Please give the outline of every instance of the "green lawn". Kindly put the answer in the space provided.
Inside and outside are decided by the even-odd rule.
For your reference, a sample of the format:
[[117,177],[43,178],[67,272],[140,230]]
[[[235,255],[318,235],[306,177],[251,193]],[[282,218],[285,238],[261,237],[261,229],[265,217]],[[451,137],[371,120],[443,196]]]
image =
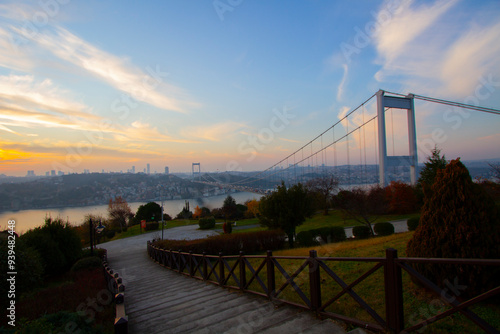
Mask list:
[[[362,224],[352,219],[345,219],[340,211],[336,210],[330,210],[329,215],[326,216],[322,213],[318,213],[307,219],[301,226],[297,227],[297,233],[302,231],[314,229],[327,226],[339,226],[348,227]],[[240,233],[253,232],[267,230],[267,227],[260,227],[258,217],[236,221],[237,226],[241,226],[258,225],[255,227],[241,230],[233,229],[233,233]],[[110,240],[115,240],[129,237],[152,231],[145,231],[140,229],[140,225],[135,225],[128,228],[126,232],[118,233]],[[164,228],[168,229],[181,226],[192,225],[197,225],[199,220],[190,220],[182,219],[180,220],[176,220],[166,221]],[[388,221],[404,219],[419,215],[419,213],[413,213],[415,214],[399,215],[383,215],[376,221]],[[216,226],[211,230],[222,231],[223,220],[217,220]],[[161,225],[160,227],[158,231],[161,231]]]
[[[272,252],[276,256],[309,256],[309,249],[316,249],[319,257],[352,257],[353,261],[327,261],[329,267],[343,280],[348,284],[354,281],[373,267],[375,263],[354,261],[356,257],[385,257],[385,249],[390,248],[397,249],[399,257],[406,257],[406,245],[414,232],[408,232],[384,237],[322,245],[311,248],[298,248]],[[440,301],[439,297],[418,286],[411,280],[409,275],[403,271],[403,285],[405,326],[410,326],[450,308]],[[358,295],[385,320],[385,302],[383,269],[379,268],[376,272],[371,275],[353,289]],[[465,317],[459,313],[425,327],[425,333],[483,333],[480,329],[475,326]],[[346,294],[327,308],[327,311],[370,322],[375,322],[367,312],[363,310],[355,300]],[[500,305],[484,303],[473,307],[473,311],[500,330]],[[326,302],[342,290],[338,284],[325,272],[320,270],[321,280],[322,301]],[[280,264],[290,276],[303,264],[305,260],[297,259],[278,259]],[[298,287],[309,297],[309,281],[307,267],[294,280]],[[278,297],[295,303],[304,304],[302,300],[289,285]],[[286,280],[279,271],[275,269],[277,290]],[[264,292],[258,283],[254,282],[250,288],[256,291]],[[252,266],[256,269],[263,260],[257,259],[251,259]],[[266,274],[265,265],[259,275],[265,282]],[[250,278],[249,269],[246,275]]]

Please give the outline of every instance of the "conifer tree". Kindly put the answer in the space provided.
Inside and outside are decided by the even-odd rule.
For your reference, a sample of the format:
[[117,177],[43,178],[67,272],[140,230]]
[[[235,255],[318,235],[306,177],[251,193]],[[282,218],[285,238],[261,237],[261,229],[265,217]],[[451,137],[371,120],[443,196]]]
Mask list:
[[420,173],[420,176],[417,183],[418,188],[422,189],[425,194],[430,195],[429,191],[434,183],[437,175],[438,171],[445,168],[447,164],[446,159],[444,153],[441,157],[441,150],[436,147],[431,151],[431,156],[428,157],[428,161],[424,163],[425,166]]
[[[435,183],[432,187],[432,196],[425,199],[419,226],[407,245],[407,256],[412,257],[449,258],[470,258],[491,259],[500,257],[500,224],[497,209],[491,197],[487,195],[481,187],[473,182],[468,170],[457,158],[451,161],[445,169],[438,171]],[[444,286],[454,282],[467,287],[462,293],[469,296],[476,295],[481,292],[496,285],[500,269],[496,267],[461,265],[414,265],[417,270],[437,284]]]

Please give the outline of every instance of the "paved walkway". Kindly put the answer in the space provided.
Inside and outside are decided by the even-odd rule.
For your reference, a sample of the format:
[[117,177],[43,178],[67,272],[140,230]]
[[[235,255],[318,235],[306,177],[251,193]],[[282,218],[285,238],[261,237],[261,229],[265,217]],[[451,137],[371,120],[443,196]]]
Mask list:
[[[236,333],[240,334],[261,333],[312,333],[346,333],[343,329],[330,320],[318,320],[310,313],[286,306],[277,307],[264,298],[235,292],[184,276],[162,267],[154,262],[147,256],[146,241],[158,237],[158,231],[138,236],[114,241],[102,244],[108,251],[108,263],[122,278],[126,289],[125,293],[126,311],[129,318],[129,333],[201,333],[205,334],[218,333]],[[214,231],[198,231],[195,225],[164,230],[164,237],[171,239],[191,239],[204,237],[208,234],[216,234]]]

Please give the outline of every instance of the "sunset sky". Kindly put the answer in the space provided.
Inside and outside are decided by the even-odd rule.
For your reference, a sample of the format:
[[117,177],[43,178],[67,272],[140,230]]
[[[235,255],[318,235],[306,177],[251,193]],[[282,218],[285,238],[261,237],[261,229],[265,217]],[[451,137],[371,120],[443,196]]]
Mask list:
[[[190,171],[192,162],[200,162],[203,171],[256,170],[266,168],[297,149],[333,124],[349,109],[355,107],[380,89],[406,94],[413,93],[495,108],[500,108],[500,1],[361,1],[167,0],[157,1],[63,0],[15,1],[0,3],[0,174],[23,176],[31,169],[39,176],[50,170],[81,173],[85,169],[92,171],[125,171],[133,166],[140,172],[150,163],[152,171],[163,172],[165,165],[173,172]],[[427,143],[438,134],[440,146],[449,158],[476,159],[500,158],[500,116],[450,108],[416,101],[418,140]],[[396,139],[403,135],[406,119],[396,116],[392,126]],[[419,155],[420,162],[426,157],[423,150]]]

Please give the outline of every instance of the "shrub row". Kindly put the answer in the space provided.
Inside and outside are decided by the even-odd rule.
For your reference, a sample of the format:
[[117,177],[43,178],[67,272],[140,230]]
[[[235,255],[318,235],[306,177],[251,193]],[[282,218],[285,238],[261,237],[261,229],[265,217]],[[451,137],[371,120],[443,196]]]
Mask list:
[[418,217],[413,217],[408,219],[407,222],[407,226],[409,231],[413,231],[416,230],[417,226],[419,225],[420,217],[421,216],[416,216]]
[[371,232],[369,227],[364,225],[360,225],[362,226],[354,226],[352,230],[353,236],[357,239],[365,239],[370,237],[371,236]]
[[147,222],[146,224],[145,231],[158,230],[159,228],[159,222]]
[[346,240],[346,236],[344,228],[340,226],[331,226],[329,227],[324,227],[316,229],[313,229],[306,231],[299,232],[297,235],[297,240],[300,245],[306,247],[313,246],[318,244],[317,237],[320,237],[323,243],[334,242],[340,242]]
[[206,218],[203,218],[199,219],[199,228],[202,230],[209,229],[215,227],[215,224],[216,222],[214,217],[210,217]]
[[389,222],[379,222],[374,225],[374,231],[377,235],[382,236],[386,236],[394,234],[394,225]]
[[279,230],[271,230],[269,231],[264,231],[245,233],[229,234],[225,234],[213,236],[204,239],[186,240],[160,240],[153,243],[157,247],[168,250],[179,250],[185,252],[191,251],[196,254],[202,254],[205,250],[206,254],[217,255],[221,252],[226,255],[236,255],[243,251],[248,254],[263,252],[269,250],[275,250],[282,249],[285,243],[285,235],[283,231]]

